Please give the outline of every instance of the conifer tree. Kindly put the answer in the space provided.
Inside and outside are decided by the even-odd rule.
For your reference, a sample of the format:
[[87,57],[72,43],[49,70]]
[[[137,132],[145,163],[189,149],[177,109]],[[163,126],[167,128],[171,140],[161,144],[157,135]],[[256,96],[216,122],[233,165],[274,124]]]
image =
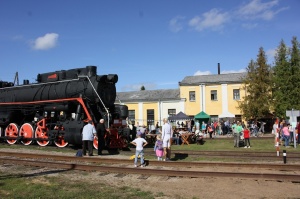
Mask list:
[[248,119],[257,119],[265,117],[270,113],[271,97],[271,67],[267,63],[267,59],[264,51],[262,47],[261,47],[257,56],[257,60],[255,61],[251,60],[247,68],[246,67],[247,73],[246,77],[243,80],[244,87],[246,94],[243,100],[239,103],[239,107],[242,112],[244,117]]
[[287,81],[288,81],[289,76],[288,67],[289,69],[288,54],[288,49],[283,40],[280,43],[275,56],[275,65],[273,68],[273,75],[272,79],[273,85],[272,93],[273,97],[273,105],[275,113],[275,115],[281,118],[285,118],[285,112],[288,106],[288,97],[285,92],[287,91],[288,87]]
[[290,65],[290,73],[291,75],[288,82],[290,86],[289,88],[290,93],[289,94],[289,99],[290,105],[289,110],[293,109],[300,110],[300,101],[299,103],[300,95],[300,49],[299,42],[298,42],[296,37],[293,37],[292,40],[292,47],[290,51],[291,56]]
[[273,103],[276,116],[283,118],[287,117],[286,116],[286,110],[296,109],[300,109],[299,97],[300,89],[300,56],[299,43],[296,37],[293,37],[292,41],[292,45],[291,49],[288,49],[283,40],[280,43],[279,47],[277,48],[277,52],[275,56],[275,64],[273,68],[273,95],[274,103]]
[[141,91],[146,89],[145,88],[143,85],[142,85],[140,89]]

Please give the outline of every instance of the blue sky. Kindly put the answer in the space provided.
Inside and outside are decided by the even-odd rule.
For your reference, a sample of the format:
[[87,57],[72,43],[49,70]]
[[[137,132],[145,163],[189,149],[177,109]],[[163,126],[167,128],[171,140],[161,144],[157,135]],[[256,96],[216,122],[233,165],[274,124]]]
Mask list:
[[178,88],[178,83],[186,76],[206,74],[217,74],[217,63],[221,64],[221,73],[240,72],[246,68],[251,59],[256,59],[259,48],[263,47],[268,57],[269,63],[273,63],[273,57],[281,39],[290,47],[292,37],[296,36],[299,42],[300,24],[300,0],[185,0],[111,0],[107,1],[101,0],[0,0],[0,79],[6,81],[14,81],[15,72],[19,73],[20,84],[25,79],[35,82],[37,74],[53,71],[84,67],[88,65],[96,65],[98,74],[119,74],[119,80],[117,87],[117,92],[139,90],[143,84],[147,90],[160,89]]

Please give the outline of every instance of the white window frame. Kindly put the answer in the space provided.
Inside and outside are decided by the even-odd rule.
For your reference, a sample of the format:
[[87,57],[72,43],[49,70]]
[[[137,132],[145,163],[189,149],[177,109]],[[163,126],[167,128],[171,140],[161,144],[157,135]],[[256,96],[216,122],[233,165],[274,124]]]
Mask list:
[[217,101],[218,99],[217,94],[217,90],[211,90],[211,101]]
[[192,102],[196,101],[195,91],[189,91],[189,101],[193,101]]

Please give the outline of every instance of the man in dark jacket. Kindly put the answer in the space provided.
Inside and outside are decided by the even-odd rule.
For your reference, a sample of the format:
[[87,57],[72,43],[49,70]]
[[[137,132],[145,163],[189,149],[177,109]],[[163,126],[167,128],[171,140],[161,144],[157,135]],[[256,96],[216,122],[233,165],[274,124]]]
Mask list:
[[106,130],[104,122],[104,119],[100,119],[99,123],[98,123],[97,127],[96,131],[97,129],[98,145],[98,155],[102,155],[102,150],[104,149],[105,145],[105,140],[104,138],[107,131]]

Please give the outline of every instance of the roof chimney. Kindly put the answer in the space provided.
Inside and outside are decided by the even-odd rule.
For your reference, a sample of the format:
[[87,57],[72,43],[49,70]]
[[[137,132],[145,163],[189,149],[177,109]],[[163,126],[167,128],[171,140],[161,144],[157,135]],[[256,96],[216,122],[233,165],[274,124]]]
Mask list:
[[218,75],[220,75],[220,63],[218,63]]

